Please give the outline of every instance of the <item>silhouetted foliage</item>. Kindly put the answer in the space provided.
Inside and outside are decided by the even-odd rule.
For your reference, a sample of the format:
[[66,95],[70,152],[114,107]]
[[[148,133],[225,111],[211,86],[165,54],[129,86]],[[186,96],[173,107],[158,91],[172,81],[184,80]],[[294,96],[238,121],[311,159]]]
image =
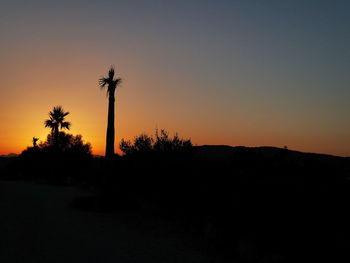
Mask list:
[[120,148],[123,153],[127,155],[133,154],[139,152],[148,152],[152,150],[153,150],[153,138],[152,138],[146,134],[142,134],[140,135],[135,137],[133,141],[133,142],[126,140],[122,139],[120,144]]
[[106,150],[105,155],[108,159],[114,156],[114,145],[115,135],[114,120],[115,122],[114,114],[115,92],[115,91],[120,84],[121,84],[122,80],[121,78],[115,78],[115,71],[113,67],[111,67],[108,73],[108,77],[101,77],[99,80],[99,85],[101,89],[104,89],[107,85],[107,95],[109,100],[108,107],[108,122],[107,126],[106,143]]
[[192,149],[192,144],[190,139],[185,139],[179,138],[177,133],[172,137],[170,137],[168,132],[161,129],[160,136],[156,130],[155,139],[147,134],[143,133],[135,137],[132,142],[130,140],[126,140],[122,139],[120,144],[120,148],[122,152],[126,155],[138,154],[142,154],[151,152],[166,153],[170,153],[179,152],[183,153]]
[[49,134],[46,141],[41,143],[35,147],[29,147],[21,153],[19,157],[21,174],[27,178],[35,178],[46,181],[56,183],[63,183],[69,178],[75,178],[75,180],[81,180],[85,177],[90,164],[92,160],[91,146],[90,143],[84,143],[80,134],[75,136],[60,131],[56,141],[53,134]]
[[65,117],[69,114],[69,112],[65,112],[62,106],[55,106],[52,111],[49,112],[49,119],[45,120],[44,125],[45,123],[45,127],[51,128],[51,132],[53,135],[53,140],[54,138],[53,144],[55,144],[58,139],[59,133],[59,129],[70,129],[71,123],[65,121]]
[[39,139],[40,138],[33,137],[32,139],[33,147],[37,147],[37,142]]
[[92,159],[91,144],[83,142],[82,136],[69,134],[58,130],[63,128],[68,129],[72,126],[70,122],[65,121],[65,118],[70,112],[65,112],[61,106],[56,106],[53,110],[49,112],[49,119],[45,121],[45,127],[51,128],[51,132],[47,137],[46,142],[41,142],[37,145],[38,138],[33,137],[33,147],[29,147],[20,154],[18,160],[19,172],[18,170],[19,177],[30,178],[34,178],[49,182],[62,183],[68,180],[68,178],[73,178],[80,181],[87,177],[87,172]]
[[39,144],[39,148],[44,151],[48,149],[50,149],[54,146],[57,146],[60,152],[65,153],[75,153],[78,155],[86,155],[91,156],[91,147],[90,143],[84,143],[82,139],[82,135],[74,135],[63,132],[59,132],[56,143],[53,134],[48,134],[47,139],[46,141]]

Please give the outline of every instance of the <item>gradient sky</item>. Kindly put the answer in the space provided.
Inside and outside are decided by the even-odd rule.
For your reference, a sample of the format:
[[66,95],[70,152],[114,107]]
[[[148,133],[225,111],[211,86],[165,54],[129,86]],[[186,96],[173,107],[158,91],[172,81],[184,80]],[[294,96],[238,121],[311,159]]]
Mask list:
[[71,134],[82,134],[85,140],[91,142],[95,154],[104,154],[107,119],[107,95],[98,89],[98,78],[106,74],[110,65],[114,65],[124,81],[116,95],[116,147],[121,138],[130,138],[142,132],[154,133],[156,126],[192,139],[195,144],[215,144],[287,147],[296,150],[350,156],[350,1],[321,0],[229,1],[165,1],[67,1],[31,1],[2,0],[0,7],[0,154],[18,153],[31,143],[33,135],[44,141],[49,131],[43,124],[53,106],[61,105],[71,113],[67,118],[72,124]]

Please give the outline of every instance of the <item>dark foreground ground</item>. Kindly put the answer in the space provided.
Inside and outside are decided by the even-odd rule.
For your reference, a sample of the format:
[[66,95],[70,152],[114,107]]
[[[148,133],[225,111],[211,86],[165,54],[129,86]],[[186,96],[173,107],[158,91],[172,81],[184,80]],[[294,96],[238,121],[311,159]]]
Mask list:
[[20,181],[10,182],[0,181],[0,262],[33,262],[37,263],[42,262],[121,262],[209,262],[208,258],[198,244],[175,227],[142,212],[97,213],[80,211],[71,208],[71,201],[86,197],[88,193],[73,187],[42,185]]
[[[188,262],[243,262],[247,263],[310,262],[350,262],[350,158],[305,153],[270,147],[253,148],[220,146],[202,146],[187,152],[142,152],[109,160],[101,158],[85,158],[52,152],[29,151],[16,158],[0,160],[0,179],[9,181],[0,181],[0,262]],[[90,193],[80,189],[90,189]]]

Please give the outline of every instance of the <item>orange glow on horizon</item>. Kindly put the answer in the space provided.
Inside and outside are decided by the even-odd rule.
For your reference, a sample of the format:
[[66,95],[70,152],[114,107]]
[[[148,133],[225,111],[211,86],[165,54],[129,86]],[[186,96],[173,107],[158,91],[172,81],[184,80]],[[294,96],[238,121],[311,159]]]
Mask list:
[[[95,155],[104,155],[107,120],[107,102],[106,93],[98,88],[97,78],[108,73],[109,61],[119,61],[116,66],[117,74],[123,78],[123,83],[116,93],[115,146],[116,152],[120,153],[118,146],[121,138],[130,139],[143,132],[153,135],[156,127],[165,129],[171,133],[177,132],[185,138],[191,138],[193,143],[199,145],[208,144],[258,146],[273,146],[282,147],[286,145],[291,149],[302,151],[325,153],[344,156],[350,156],[348,143],[343,143],[344,138],[349,138],[349,134],[337,132],[350,130],[345,126],[334,129],[329,123],[337,121],[333,116],[321,115],[328,120],[314,118],[296,110],[287,108],[276,100],[273,104],[262,101],[260,97],[249,97],[240,88],[240,84],[219,95],[214,89],[210,89],[213,85],[185,75],[180,88],[177,81],[177,72],[159,75],[156,68],[149,69],[148,58],[137,54],[126,57],[120,53],[109,59],[95,51],[81,49],[72,51],[68,56],[52,55],[50,49],[33,48],[29,50],[19,50],[14,57],[5,57],[4,64],[13,65],[3,69],[0,81],[1,87],[9,87],[0,89],[0,119],[2,124],[0,128],[0,154],[19,153],[31,144],[32,136],[38,137],[43,142],[50,131],[43,123],[48,116],[48,112],[56,105],[62,105],[65,110],[70,112],[66,119],[72,123],[70,133],[82,135],[85,142],[90,142]],[[207,88],[205,96],[201,96],[203,86]],[[275,108],[282,109],[277,112]],[[21,75],[16,74],[20,71]]]

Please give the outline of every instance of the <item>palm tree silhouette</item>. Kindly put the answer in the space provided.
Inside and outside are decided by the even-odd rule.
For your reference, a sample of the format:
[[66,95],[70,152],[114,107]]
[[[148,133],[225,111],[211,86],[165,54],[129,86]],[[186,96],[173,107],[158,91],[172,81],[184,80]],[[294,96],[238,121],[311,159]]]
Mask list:
[[70,113],[68,112],[64,112],[62,106],[55,106],[52,111],[49,112],[49,119],[45,120],[44,125],[45,123],[45,127],[49,127],[50,128],[54,138],[54,145],[57,146],[58,142],[59,128],[64,129],[64,128],[69,130],[72,123],[65,121],[65,117]]
[[114,123],[115,119],[114,115],[115,93],[116,88],[121,84],[122,80],[121,78],[114,78],[115,74],[115,71],[113,67],[110,67],[108,74],[108,77],[103,77],[99,79],[99,85],[101,89],[106,88],[104,87],[108,86],[107,91],[107,95],[109,99],[108,110],[108,122],[107,126],[106,143],[106,149],[105,156],[108,158],[114,156],[114,144],[115,134]]
[[37,142],[39,139],[40,138],[33,137],[32,140],[33,146],[34,148],[37,147]]

